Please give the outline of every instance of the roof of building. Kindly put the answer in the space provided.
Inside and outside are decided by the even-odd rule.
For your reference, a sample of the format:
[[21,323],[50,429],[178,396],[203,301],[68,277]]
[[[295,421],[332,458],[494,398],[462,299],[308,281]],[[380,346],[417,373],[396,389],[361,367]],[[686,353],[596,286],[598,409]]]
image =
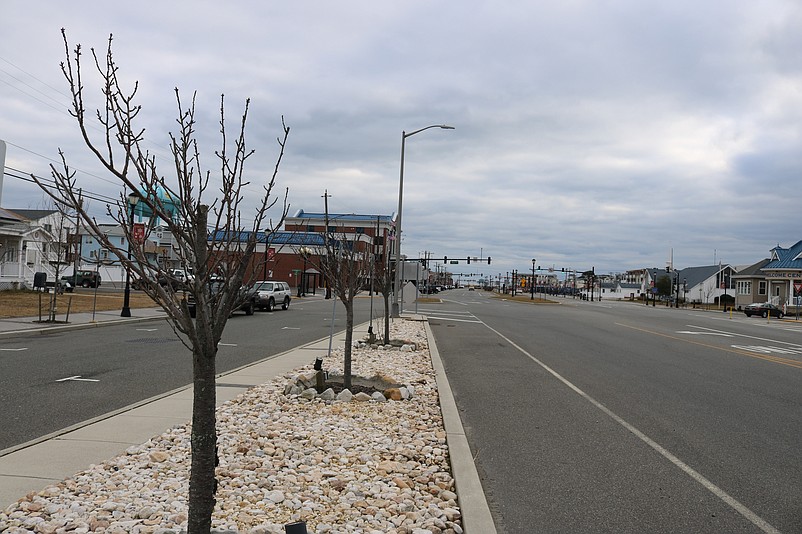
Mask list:
[[623,282],[618,285],[622,289],[640,289],[642,285],[635,283],[631,283]]
[[742,268],[732,277],[735,278],[760,277],[764,276],[761,271],[764,266],[771,261],[767,258],[761,260],[755,264]]
[[[370,214],[345,214],[329,213],[328,217],[330,221],[343,220],[365,222],[371,222],[375,223],[378,220],[387,224],[391,223],[395,218],[394,214],[390,215]],[[290,219],[299,219],[324,220],[326,216],[326,213],[314,212],[305,212],[302,208],[292,217],[287,217]]]
[[712,265],[708,266],[690,267],[678,271],[680,280],[685,281],[688,287],[693,287],[702,283],[715,275],[720,271],[729,266],[725,265]]
[[788,248],[777,246],[771,250],[771,256],[770,261],[761,269],[766,270],[780,270],[793,269],[797,270],[802,269],[802,240]]
[[19,222],[23,220],[22,217],[15,212],[11,210],[3,208],[0,208],[0,220],[7,222]]
[[37,220],[48,216],[59,211],[54,209],[44,210],[20,209],[8,209],[3,211],[11,212],[25,219],[30,220]]
[[[318,246],[324,246],[324,234],[312,232],[294,232],[278,231],[268,235],[268,243],[272,245],[282,245],[299,246],[303,245]],[[260,243],[264,241],[264,234],[259,239]]]
[[[277,245],[300,246],[306,245],[311,246],[324,246],[324,238],[323,234],[314,232],[299,232],[277,231],[272,233],[267,233],[267,243],[270,245]],[[225,239],[227,234],[224,230],[219,230],[208,237],[209,241],[221,241]],[[247,241],[252,232],[248,231],[243,231],[238,234],[240,241]],[[263,232],[257,232],[257,242],[264,243],[266,234]]]

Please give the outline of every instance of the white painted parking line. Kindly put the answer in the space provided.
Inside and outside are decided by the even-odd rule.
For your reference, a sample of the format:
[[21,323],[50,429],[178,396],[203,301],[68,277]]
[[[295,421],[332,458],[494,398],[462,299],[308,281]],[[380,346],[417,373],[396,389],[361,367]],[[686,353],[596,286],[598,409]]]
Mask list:
[[467,316],[474,316],[470,311],[446,311],[434,309],[420,309],[418,313],[423,315],[430,314],[450,315]]
[[680,334],[699,335],[709,335],[727,337],[734,337],[730,334],[723,333],[717,332],[713,332],[691,331],[677,331],[676,333]]
[[802,354],[802,347],[795,348],[793,347],[786,347],[784,348],[772,346],[739,345],[731,345],[733,348],[761,354],[774,354],[797,355]]
[[284,326],[286,327],[282,327],[282,330],[300,330],[300,327],[290,327]]
[[138,328],[137,331],[152,332],[156,331],[159,329],[157,328]]
[[228,343],[224,343],[220,342],[219,344],[218,342],[218,346],[224,346],[235,347],[238,345],[236,344]]
[[477,323],[481,324],[483,322],[475,318],[471,319],[462,319],[451,317],[443,317],[439,316],[429,315],[428,318],[429,319],[448,321],[461,322],[473,323]]
[[784,345],[789,345],[793,347],[802,347],[799,343],[788,342],[744,334],[736,332],[731,332],[693,325],[686,325],[688,327],[706,331],[729,335],[732,337],[740,337]]
[[27,346],[22,348],[0,348],[0,351],[4,351],[15,352],[28,350]]
[[95,379],[91,379],[83,378],[82,379],[80,375],[76,375],[74,376],[56,380],[56,382],[76,381],[95,382],[99,382],[99,380]]

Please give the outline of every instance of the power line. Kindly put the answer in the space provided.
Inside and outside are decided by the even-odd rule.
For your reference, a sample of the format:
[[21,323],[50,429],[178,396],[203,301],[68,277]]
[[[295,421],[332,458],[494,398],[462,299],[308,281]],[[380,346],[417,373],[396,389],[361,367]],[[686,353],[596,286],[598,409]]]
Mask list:
[[[5,143],[14,147],[44,159],[60,165],[63,163],[58,160],[49,157],[38,153],[28,149],[6,140]],[[70,169],[103,181],[112,185],[117,185],[116,181],[106,178],[97,175],[74,167],[70,167]],[[22,171],[16,170],[19,172],[26,174]]]
[[[6,175],[23,181],[36,184],[37,183],[30,174],[26,174],[22,171],[10,167],[6,167]],[[82,189],[83,197],[88,199],[106,203],[115,203],[120,199],[116,199],[107,196]],[[57,189],[53,178],[48,178],[36,176],[36,179],[40,182],[41,186],[55,191]]]
[[10,61],[0,56],[0,60],[11,66],[42,84],[42,85],[63,96],[68,97],[67,93],[55,88],[28,72],[23,69]]

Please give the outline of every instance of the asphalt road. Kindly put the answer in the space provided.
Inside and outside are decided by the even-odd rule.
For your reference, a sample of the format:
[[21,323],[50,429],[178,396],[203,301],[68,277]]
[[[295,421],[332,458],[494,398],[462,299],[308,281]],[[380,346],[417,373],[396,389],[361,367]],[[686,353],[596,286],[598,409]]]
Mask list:
[[[117,326],[108,326],[47,334],[4,336],[1,341],[0,370],[0,450],[18,445],[70,426],[192,383],[192,365],[191,354],[164,319]],[[240,367],[329,335],[334,301],[318,299],[294,300],[287,311],[257,312],[251,317],[238,312],[230,318],[220,344],[217,359],[217,371],[222,372]],[[358,297],[355,302],[355,325],[369,320],[370,298]],[[333,329],[338,332],[345,328],[345,310],[338,301]],[[380,296],[374,299],[374,318],[383,307]]]
[[560,305],[533,305],[494,298],[485,293],[456,290],[439,295],[445,302],[420,309],[430,320],[499,533],[559,532],[802,532],[802,451],[802,365],[801,324],[699,311],[609,302],[594,303],[560,299]]

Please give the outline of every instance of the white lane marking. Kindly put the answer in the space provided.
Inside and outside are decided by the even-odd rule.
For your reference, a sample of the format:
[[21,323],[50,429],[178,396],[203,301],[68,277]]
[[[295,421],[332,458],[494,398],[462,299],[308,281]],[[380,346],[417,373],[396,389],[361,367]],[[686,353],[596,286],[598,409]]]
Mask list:
[[83,378],[82,379],[80,375],[76,375],[74,376],[56,380],[56,382],[76,381],[95,382],[99,382],[99,380],[95,379],[89,379]]
[[685,325],[692,328],[698,328],[704,330],[725,334],[729,334],[731,336],[743,337],[757,340],[786,345],[790,345],[796,347],[802,347],[799,343],[787,342],[773,339],[754,336],[739,333],[735,332],[729,332],[721,330],[718,330],[706,327],[691,325]]
[[419,309],[419,313],[421,314],[434,313],[444,315],[472,316],[474,315],[469,311],[446,311],[434,309]]
[[541,367],[623,427],[688,475],[698,483],[764,532],[768,534],[781,534],[778,530],[694,469],[690,467],[669,451],[663,447],[601,403],[565,378],[543,362],[492,327],[481,321],[489,329],[532,360]]
[[286,327],[282,327],[282,330],[300,330],[300,327],[290,327],[284,326]]
[[27,346],[22,348],[0,348],[0,351],[23,351],[28,350]]
[[482,323],[482,321],[475,318],[471,319],[460,319],[452,317],[443,317],[431,315],[426,316],[430,319],[459,322],[474,323]]
[[447,302],[457,304],[463,306],[467,306],[467,304],[463,302],[443,298],[442,300],[445,302]]
[[715,332],[710,332],[688,331],[677,331],[676,333],[680,334],[701,335],[708,335],[728,337],[734,337],[730,334]]
[[235,347],[238,345],[236,344],[228,343],[224,343],[220,342],[219,344],[218,342],[218,346],[226,346]]
[[135,330],[140,331],[149,332],[153,332],[158,330],[158,328],[138,328]]
[[765,354],[784,354],[797,355],[802,354],[802,347],[796,348],[791,347],[787,348],[768,346],[733,345],[730,347],[741,350]]

